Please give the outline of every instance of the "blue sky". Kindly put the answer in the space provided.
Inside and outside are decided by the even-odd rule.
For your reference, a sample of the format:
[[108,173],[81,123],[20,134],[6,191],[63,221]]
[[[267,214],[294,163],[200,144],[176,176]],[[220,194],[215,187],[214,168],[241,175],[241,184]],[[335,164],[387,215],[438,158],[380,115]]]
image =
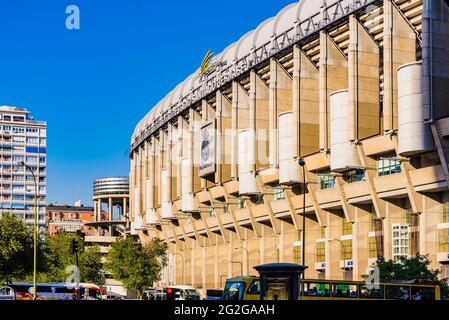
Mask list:
[[[95,177],[129,174],[129,158],[125,155],[135,125],[161,98],[196,69],[208,48],[217,53],[267,18],[272,16],[295,0],[235,0],[217,1],[211,0],[179,1],[121,0],[74,0],[70,1],[54,0],[0,0],[0,105],[11,105],[29,108],[36,119],[48,121],[48,202],[72,203],[80,198],[85,204],[91,204],[92,182]],[[81,13],[81,30],[66,30],[66,7],[71,4],[77,5]]]

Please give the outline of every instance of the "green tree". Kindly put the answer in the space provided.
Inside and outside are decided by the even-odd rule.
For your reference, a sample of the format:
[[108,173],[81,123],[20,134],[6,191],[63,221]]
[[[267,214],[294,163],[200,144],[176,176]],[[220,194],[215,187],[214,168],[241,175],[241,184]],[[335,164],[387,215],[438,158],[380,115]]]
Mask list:
[[100,286],[105,286],[105,276],[103,270],[102,255],[99,248],[96,244],[96,246],[85,248],[81,254],[79,259],[80,273],[80,277],[82,282],[94,283]]
[[159,239],[154,239],[149,243],[144,246],[129,237],[125,239],[120,239],[113,243],[107,257],[107,261],[105,265],[106,269],[112,273],[114,279],[121,281],[128,290],[137,292],[138,297],[141,297],[145,289],[153,285],[153,283],[160,280],[162,268],[166,265],[166,261],[167,245]]
[[66,272],[67,267],[77,264],[75,257],[71,252],[71,244],[73,239],[77,240],[79,245],[79,250],[78,254],[79,260],[80,282],[90,282],[102,286],[105,282],[102,261],[101,262],[102,257],[98,246],[86,247],[84,241],[81,237],[64,233],[61,233],[54,236],[47,241],[44,254],[45,266],[45,272],[39,275],[40,281],[50,281],[61,282],[66,280],[68,276]]
[[[429,281],[437,284],[441,287],[443,296],[447,297],[449,294],[449,289],[447,279],[440,279],[439,277],[442,271],[429,269],[430,264],[431,262],[428,255],[418,255],[417,256],[410,258],[403,257],[398,260],[386,260],[381,256],[374,265],[378,267],[380,276],[380,282],[391,282],[395,280],[408,280]],[[367,276],[363,276],[366,280]]]
[[33,266],[33,235],[31,230],[19,219],[12,215],[4,213],[0,220],[0,283],[6,281],[12,281],[16,278],[22,276],[27,273],[32,272]]

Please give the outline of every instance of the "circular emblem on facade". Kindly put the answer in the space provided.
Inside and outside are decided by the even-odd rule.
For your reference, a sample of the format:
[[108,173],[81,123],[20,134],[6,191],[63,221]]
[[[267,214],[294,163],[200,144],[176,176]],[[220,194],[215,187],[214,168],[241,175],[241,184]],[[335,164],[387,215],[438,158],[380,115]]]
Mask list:
[[203,161],[207,161],[209,159],[210,155],[210,141],[209,134],[208,130],[204,130],[206,131],[203,131],[202,139],[201,152],[201,156]]

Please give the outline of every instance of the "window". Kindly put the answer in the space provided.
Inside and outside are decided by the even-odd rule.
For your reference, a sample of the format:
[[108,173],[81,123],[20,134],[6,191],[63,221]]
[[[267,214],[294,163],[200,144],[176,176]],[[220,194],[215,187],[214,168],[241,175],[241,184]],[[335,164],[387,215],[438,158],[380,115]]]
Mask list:
[[[378,176],[385,176],[394,174],[402,172],[401,171],[401,163],[398,161],[391,159],[391,160],[386,156],[380,156],[377,161],[377,170]],[[391,158],[392,158],[396,157],[395,156],[394,154]]]
[[341,260],[351,260],[352,258],[352,240],[344,240],[343,242],[342,240],[341,253]]
[[260,280],[254,280],[250,286],[247,292],[249,294],[260,294]]
[[352,235],[352,224],[351,222],[347,222],[346,220],[343,220],[342,235]]
[[374,237],[369,237],[369,258],[377,258],[377,247],[376,238]]
[[325,239],[326,237],[326,233],[325,235],[326,228],[324,227],[320,227],[320,237],[321,239]]
[[245,200],[241,198],[238,198],[238,209],[244,209],[246,206]]
[[442,253],[446,253],[449,252],[449,229],[439,229],[438,232],[438,252]]
[[29,127],[26,129],[27,133],[38,133],[38,128],[31,128]]
[[208,208],[208,211],[209,217],[216,217],[216,214],[214,208],[210,207],[212,208]]
[[14,116],[13,119],[14,122],[24,122],[25,120],[26,119],[22,116]]
[[294,261],[296,264],[301,264],[302,262],[302,249],[301,242],[297,242],[299,243],[294,243],[293,247],[293,251]]
[[13,142],[18,143],[25,143],[25,138],[23,137],[14,136],[13,138]]
[[5,120],[3,121],[11,121],[11,116],[9,115],[4,115],[3,119]]
[[316,262],[325,262],[325,242],[323,241],[321,242],[317,242],[316,245]]
[[331,175],[330,176],[330,172],[328,173],[324,173],[322,174],[318,173],[319,178],[319,182],[320,190],[330,189],[335,187],[335,177]]
[[360,298],[365,299],[384,299],[384,286],[382,285],[378,287],[380,288],[371,288],[370,286],[364,285],[359,285]]
[[252,203],[256,205],[260,205],[265,203],[264,202],[263,195],[254,195],[250,197]]
[[365,172],[362,170],[353,170],[343,173],[343,179],[348,183],[358,182],[361,181],[365,181]]
[[285,195],[284,190],[283,188],[279,186],[280,187],[275,187],[274,190],[274,200],[281,200],[285,199]]
[[393,260],[398,260],[402,257],[409,258],[410,226],[407,224],[396,224],[392,226],[393,235],[392,240]]
[[234,300],[236,301],[243,300],[244,293],[246,285],[242,282],[226,282],[225,288],[224,291],[224,300]]
[[37,137],[27,137],[27,143],[30,144],[38,144],[39,140]]
[[23,127],[13,127],[13,132],[16,133],[25,133],[25,128]]
[[442,211],[443,217],[442,217],[443,219],[442,223],[449,223],[449,202],[444,204],[443,205],[443,209]]
[[376,218],[375,214],[372,213],[370,217],[370,231],[374,232],[375,231],[377,230],[377,225],[379,220]]

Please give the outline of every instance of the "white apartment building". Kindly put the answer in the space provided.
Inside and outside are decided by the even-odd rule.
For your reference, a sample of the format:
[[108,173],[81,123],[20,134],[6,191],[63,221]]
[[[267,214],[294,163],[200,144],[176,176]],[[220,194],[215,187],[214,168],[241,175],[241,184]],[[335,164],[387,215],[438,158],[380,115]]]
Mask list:
[[46,149],[47,143],[46,122],[34,120],[27,109],[9,106],[0,106],[0,215],[7,212],[11,213],[24,220],[26,224],[32,225],[34,221],[34,199],[35,187],[33,176],[29,169],[20,166],[19,163],[23,161],[34,173],[38,188],[37,192],[38,198],[38,218],[39,232],[44,231],[46,224],[46,174],[47,156]]

